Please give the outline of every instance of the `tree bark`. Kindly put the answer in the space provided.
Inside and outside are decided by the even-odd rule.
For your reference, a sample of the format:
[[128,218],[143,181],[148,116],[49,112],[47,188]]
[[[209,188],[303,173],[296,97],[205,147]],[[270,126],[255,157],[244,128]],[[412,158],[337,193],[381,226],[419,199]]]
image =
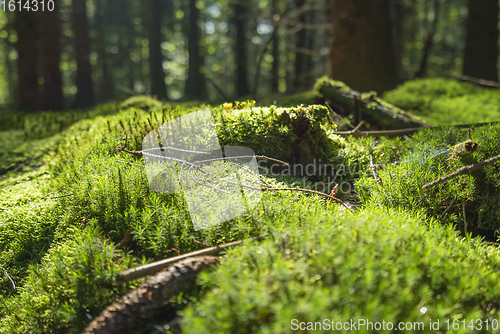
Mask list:
[[434,36],[437,30],[438,16],[439,16],[440,8],[439,0],[434,0],[434,12],[435,16],[431,26],[428,31],[426,41],[424,45],[422,57],[419,69],[417,71],[415,74],[415,78],[422,78],[426,76],[427,70],[428,58],[432,48]]
[[248,58],[246,40],[246,32],[248,11],[246,6],[239,3],[235,3],[234,8],[234,24],[236,29],[235,44],[235,53],[234,51],[236,68],[235,78],[236,94],[239,97],[248,95],[250,92],[248,81]]
[[95,15],[96,45],[97,53],[100,61],[101,71],[99,94],[99,99],[102,103],[116,98],[114,87],[114,82],[112,73],[109,66],[109,59],[106,53],[106,30],[105,18],[109,13],[106,0],[95,0],[96,11]]
[[499,5],[497,0],[468,0],[468,11],[466,41],[463,70],[463,74],[469,76],[494,81],[498,81],[498,71],[497,67],[498,57],[498,40],[499,36],[498,25]]
[[62,86],[62,77],[60,68],[61,50],[60,37],[61,33],[60,30],[59,7],[58,2],[54,1],[54,10],[45,12],[40,16],[41,40],[42,74],[44,81],[44,88],[42,100],[42,110],[49,110],[58,111],[64,109],[64,102]]
[[168,100],[167,89],[165,82],[165,73],[163,67],[163,58],[161,46],[163,38],[161,30],[164,11],[164,5],[162,0],[151,0],[151,21],[149,29],[149,69],[151,84],[151,93],[161,100]]
[[332,76],[335,80],[340,80],[355,89],[361,91],[368,91],[373,90],[379,93],[394,88],[398,82],[398,78],[394,58],[394,53],[390,15],[390,9],[388,0],[359,0],[355,1],[341,0],[332,0],[332,28],[333,40],[330,57]]
[[404,46],[403,48],[403,34],[404,10],[402,0],[392,0],[392,7],[394,31],[393,42],[394,46],[396,70],[397,70],[398,76],[402,76],[403,72],[403,68],[402,63]]
[[199,42],[200,40],[200,29],[198,25],[199,10],[196,6],[196,0],[190,0],[189,7],[189,17],[188,40],[189,66],[188,71],[188,75],[185,87],[185,98],[192,99],[205,100],[208,96],[206,85],[205,77],[203,73],[204,57],[201,53]]
[[[306,36],[306,30],[303,28],[306,23],[306,13],[304,12],[299,16],[298,21],[299,25],[298,25],[297,29],[301,29],[296,33],[296,41],[295,64],[295,75],[293,85],[295,91],[299,91],[304,83],[304,81],[306,74],[306,61],[307,55],[301,52],[301,49],[307,49]],[[305,5],[305,0],[295,0],[296,8],[300,8]]]
[[39,97],[38,70],[39,56],[38,33],[36,29],[38,25],[38,17],[33,13],[25,11],[15,11],[15,18],[14,25],[18,39],[15,45],[18,56],[17,62],[18,78],[17,94],[18,104],[19,111],[33,112],[39,109]]
[[[279,37],[277,33],[276,33],[272,42],[272,55],[273,59],[271,73],[271,79],[270,84],[271,92],[274,93],[278,92],[279,88]],[[272,11],[274,24],[272,29],[279,29],[276,23],[276,19],[279,15],[279,12],[277,0],[272,0]]]
[[73,0],[72,7],[73,28],[75,36],[75,47],[77,66],[76,82],[77,92],[72,104],[70,108],[88,108],[95,105],[95,100],[93,88],[92,74],[92,70],[90,62],[90,43],[86,3],[86,0]]

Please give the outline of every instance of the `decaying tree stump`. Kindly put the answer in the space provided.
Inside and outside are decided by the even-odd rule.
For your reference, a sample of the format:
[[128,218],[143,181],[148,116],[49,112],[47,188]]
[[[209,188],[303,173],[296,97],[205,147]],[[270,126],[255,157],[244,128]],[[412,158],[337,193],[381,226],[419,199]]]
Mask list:
[[137,329],[143,327],[150,320],[169,305],[169,301],[181,292],[188,294],[196,287],[196,275],[201,271],[218,262],[218,257],[212,256],[199,256],[185,259],[158,273],[147,280],[137,289],[125,295],[118,301],[110,305],[97,317],[89,324],[82,334],[119,334],[132,333]]
[[429,127],[431,126],[419,118],[379,98],[375,92],[361,93],[352,89],[340,81],[336,81],[323,77],[316,82],[315,89],[321,94],[324,101],[328,102],[334,111],[344,117],[354,115],[358,122],[364,121],[370,125],[372,129],[377,127],[384,130],[420,127]]

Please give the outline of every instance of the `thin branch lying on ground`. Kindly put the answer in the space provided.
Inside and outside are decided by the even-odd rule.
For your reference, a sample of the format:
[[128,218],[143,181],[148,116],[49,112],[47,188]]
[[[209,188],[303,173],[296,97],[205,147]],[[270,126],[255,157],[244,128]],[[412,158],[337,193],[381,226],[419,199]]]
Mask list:
[[[342,205],[347,209],[352,212],[352,209],[341,200],[331,195],[321,192],[309,189],[301,188],[275,188],[265,181],[258,175],[252,172],[240,165],[236,163],[235,164],[258,179],[266,185],[262,187],[253,186],[232,181],[211,173],[202,168],[202,164],[219,161],[225,161],[231,163],[230,159],[253,158],[263,159],[280,163],[286,166],[289,166],[289,164],[280,160],[260,155],[245,155],[206,159],[192,162],[182,159],[176,158],[150,153],[150,152],[159,150],[163,151],[167,149],[192,153],[202,153],[207,154],[208,152],[195,151],[182,149],[178,149],[173,147],[169,147],[149,149],[138,151],[126,149],[127,139],[126,140],[125,145],[116,147],[116,151],[122,151],[127,153],[153,157],[164,160],[174,161],[180,165],[178,181],[181,186],[185,186],[182,181],[182,172],[187,165],[191,176],[191,180],[197,184],[211,188],[222,192],[229,193],[227,190],[216,187],[211,184],[204,183],[199,179],[194,176],[194,170],[196,170],[220,180],[221,181],[232,185],[254,190],[267,191],[297,191],[315,194],[323,196]],[[356,131],[364,123],[362,122],[351,131]]]
[[482,162],[471,165],[465,166],[460,168],[454,172],[446,175],[431,182],[423,186],[422,189],[426,189],[427,188],[432,187],[438,184],[446,181],[450,179],[464,174],[468,174],[485,166],[500,160],[500,155],[497,155]]
[[455,78],[461,81],[465,81],[477,84],[477,85],[489,87],[494,88],[500,88],[500,83],[498,82],[473,77],[465,75],[463,75],[460,77]]
[[0,268],[1,269],[2,269],[10,281],[13,286],[14,289],[16,289],[16,286],[14,281],[8,273],[5,268],[1,267]]
[[[351,132],[353,131],[340,131],[334,132],[334,134],[345,137],[352,136],[356,138],[363,137],[392,137],[403,136],[413,134],[424,128],[422,127],[416,127],[414,128],[390,130],[363,131]],[[489,125],[496,124],[500,123],[500,122],[488,122],[484,123],[451,125],[455,128],[469,128],[473,126],[477,127]],[[441,127],[436,127],[427,127],[424,129],[438,129]]]
[[370,153],[370,169],[375,180],[375,181],[380,188],[382,186],[381,183],[380,179],[377,174],[376,172],[376,168],[373,162],[373,157]]
[[465,236],[467,236],[467,224],[466,215],[465,204],[465,200],[462,200],[462,209],[464,224],[464,228]]
[[[157,261],[144,265],[126,270],[120,273],[116,277],[116,283],[124,283],[147,276],[152,275],[174,264],[192,257],[207,256],[217,256],[224,250],[242,244],[245,240],[240,240],[232,242],[184,254],[178,256]],[[261,240],[265,237],[255,237],[248,240]]]

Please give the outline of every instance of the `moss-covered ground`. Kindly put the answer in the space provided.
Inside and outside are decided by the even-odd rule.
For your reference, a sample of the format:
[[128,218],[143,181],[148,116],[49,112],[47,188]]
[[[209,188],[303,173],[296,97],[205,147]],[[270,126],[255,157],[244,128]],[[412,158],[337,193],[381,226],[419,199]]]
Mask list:
[[[276,186],[300,186],[329,192],[336,182],[343,186],[337,197],[362,203],[352,212],[319,196],[292,191],[264,192],[260,203],[241,216],[212,227],[195,231],[183,195],[151,192],[141,158],[115,149],[127,140],[129,149],[140,149],[143,136],[167,121],[206,106],[165,106],[146,99],[100,107],[90,112],[50,113],[11,119],[10,130],[0,131],[0,333],[78,333],[108,305],[140,284],[140,280],[120,286],[113,279],[120,270],[204,247],[199,244],[215,245],[256,236],[267,236],[263,242],[248,242],[227,252],[218,268],[200,275],[201,292],[191,296],[179,296],[176,301],[184,333],[273,333],[310,332],[309,326],[321,322],[323,332],[335,322],[365,319],[375,322],[424,322],[424,330],[411,329],[404,332],[444,332],[458,324],[458,332],[491,332],[492,320],[498,320],[500,303],[499,247],[482,241],[495,241],[500,231],[500,162],[495,163],[469,175],[464,175],[423,192],[421,186],[462,166],[500,154],[500,125],[471,128],[470,137],[479,144],[477,151],[467,156],[456,156],[452,147],[470,138],[467,129],[442,128],[422,131],[411,137],[393,139],[377,138],[354,139],[338,137],[326,107],[301,105],[292,98],[294,108],[231,106],[210,107],[221,145],[245,145],[256,152],[297,164],[309,163],[316,158],[331,165],[322,175],[269,174],[269,164],[260,169],[266,181]],[[415,100],[420,109],[408,108],[435,124],[464,123],[500,120],[493,110],[471,117],[453,103],[441,103],[439,111],[428,111],[428,96],[443,96],[441,83],[421,87],[425,81],[417,81],[417,90],[394,91],[386,95],[389,101],[405,109],[404,102]],[[459,82],[457,90],[471,91],[460,96],[476,101],[475,110],[484,110],[484,104],[474,100],[478,89]],[[382,186],[376,185],[368,165],[372,154]],[[118,246],[129,230],[132,237],[125,247]],[[148,324],[142,332],[151,333],[159,324]],[[430,320],[440,320],[439,328],[430,330]],[[361,327],[358,332],[392,332]]]

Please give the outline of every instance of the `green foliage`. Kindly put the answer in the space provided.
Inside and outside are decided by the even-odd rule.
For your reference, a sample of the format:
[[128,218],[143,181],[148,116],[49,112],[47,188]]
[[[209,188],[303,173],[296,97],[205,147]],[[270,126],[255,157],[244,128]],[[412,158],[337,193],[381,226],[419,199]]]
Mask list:
[[463,124],[493,121],[498,121],[500,114],[500,96],[498,90],[478,87],[470,83],[462,82],[455,80],[440,78],[434,78],[430,79],[418,79],[406,82],[394,90],[384,93],[384,99],[389,102],[410,112],[420,116],[430,123],[434,125]]
[[28,278],[15,297],[8,299],[3,298],[1,310],[4,316],[0,323],[0,333],[79,333],[89,321],[89,318],[95,317],[111,301],[117,299],[131,287],[127,285],[117,287],[114,283],[114,276],[121,270],[129,268],[133,263],[131,258],[121,256],[117,253],[112,244],[103,239],[100,230],[93,227],[82,228],[69,231],[75,236],[70,240],[59,245],[55,245],[39,265],[30,266]]
[[[373,322],[424,322],[428,333],[429,319],[465,319],[467,324],[471,319],[497,318],[499,309],[498,269],[500,264],[500,255],[497,249],[483,246],[470,239],[460,240],[450,227],[441,227],[433,221],[426,223],[425,217],[372,208],[360,211],[352,215],[342,210],[315,204],[301,215],[296,211],[273,219],[271,237],[259,244],[250,244],[229,251],[215,272],[202,274],[200,280],[205,290],[204,296],[194,305],[183,311],[182,330],[189,333],[290,333],[293,318],[301,322],[322,322],[324,318],[347,323],[352,319],[368,319]],[[446,331],[445,324],[441,321],[440,332]],[[372,332],[364,327],[360,332]]]
[[222,146],[235,146],[240,145],[249,147],[259,154],[291,162],[295,162],[294,154],[297,150],[297,144],[301,141],[306,144],[310,156],[326,160],[331,159],[336,155],[339,148],[338,137],[333,135],[336,127],[329,117],[328,109],[322,106],[314,105],[307,107],[300,105],[294,108],[260,107],[249,109],[241,109],[227,110],[230,106],[226,104],[226,110],[219,111],[214,118],[216,129]]
[[[454,222],[460,230],[464,230],[464,220],[461,202],[465,203],[467,227],[468,232],[491,237],[500,235],[500,226],[499,222],[500,214],[500,164],[497,162],[472,173],[460,176],[425,190],[421,189],[423,185],[452,172],[463,166],[483,161],[500,153],[500,125],[474,128],[471,132],[472,139],[479,144],[477,151],[468,155],[460,156],[453,153],[453,146],[464,141],[469,137],[467,131],[450,128],[444,128],[440,131],[427,130],[420,132],[413,137],[412,144],[405,147],[400,147],[400,152],[401,159],[385,165],[378,173],[384,186],[378,187],[371,176],[366,176],[357,182],[357,187],[365,201],[370,197],[376,203],[391,207],[399,207],[411,210],[418,208],[435,217],[439,217],[442,222]],[[375,163],[380,163],[379,156],[375,158]]]
[[123,109],[134,108],[141,109],[145,111],[161,111],[162,107],[162,103],[153,97],[147,96],[134,96],[127,99],[121,103],[120,107]]

